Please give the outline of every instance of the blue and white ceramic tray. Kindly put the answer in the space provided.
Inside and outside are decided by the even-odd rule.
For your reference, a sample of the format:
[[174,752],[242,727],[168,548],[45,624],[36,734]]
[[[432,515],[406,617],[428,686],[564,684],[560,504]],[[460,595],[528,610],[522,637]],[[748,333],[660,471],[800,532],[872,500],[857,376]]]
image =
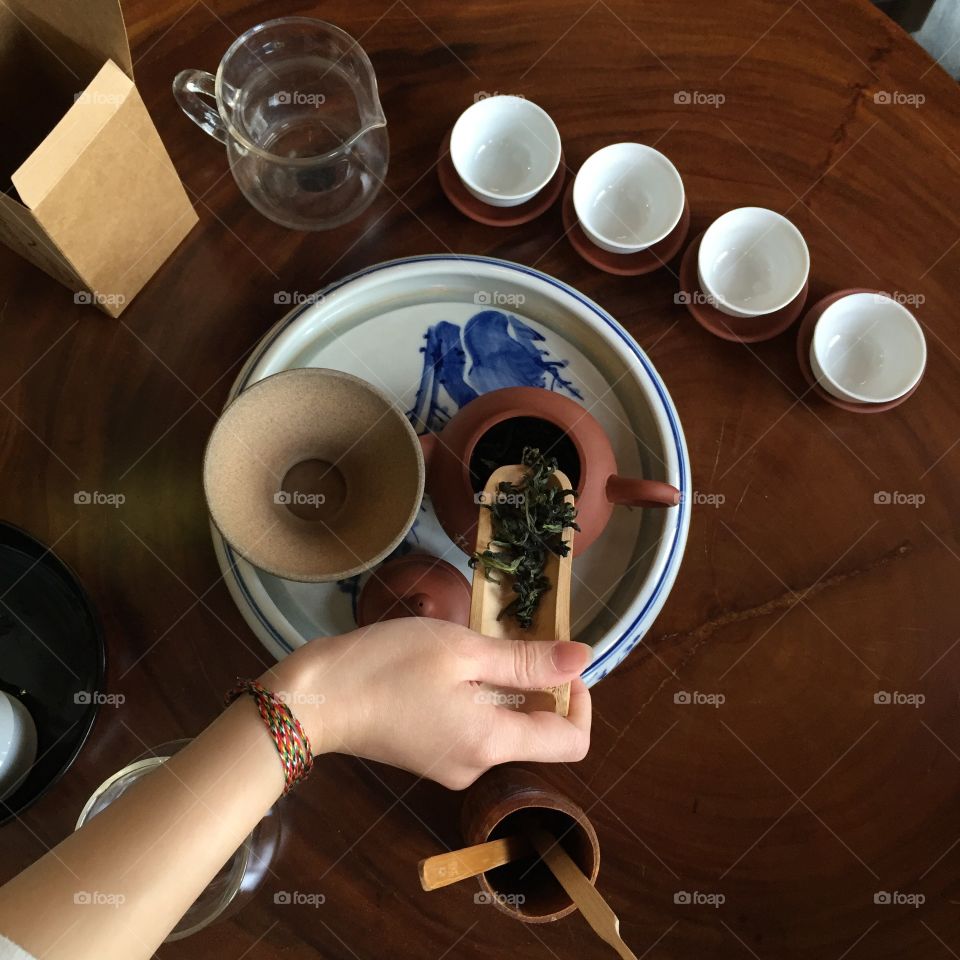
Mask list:
[[[651,362],[630,335],[604,310],[572,288],[547,275],[521,265],[485,257],[436,255],[401,259],[373,266],[335,283],[297,305],[261,340],[233,385],[229,400],[258,379],[286,369],[313,366],[341,369],[374,383],[406,411],[418,432],[438,429],[453,413],[480,393],[506,386],[536,386],[557,391],[582,403],[600,422],[612,442],[620,473],[664,480],[678,487],[683,495],[677,508],[640,510],[618,507],[602,536],[574,564],[571,618],[574,638],[590,643],[596,652],[583,678],[591,684],[607,675],[642,639],[664,604],[679,569],[689,526],[691,477],[685,441],[674,404]],[[269,651],[279,658],[312,637],[354,629],[354,608],[362,577],[328,585],[289,582],[264,573],[234,553],[214,528],[214,544],[226,582],[245,619]],[[444,535],[426,497],[418,519],[397,553],[420,549],[449,560],[470,577],[465,555]]]

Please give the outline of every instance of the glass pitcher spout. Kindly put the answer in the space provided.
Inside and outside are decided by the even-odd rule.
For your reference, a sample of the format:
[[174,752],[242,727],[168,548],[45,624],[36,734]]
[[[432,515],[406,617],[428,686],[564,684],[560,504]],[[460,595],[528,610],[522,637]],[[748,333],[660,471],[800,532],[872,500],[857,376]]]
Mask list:
[[[366,136],[377,130],[384,130],[387,126],[387,119],[384,113],[377,88],[376,79],[371,66],[366,90],[361,86],[356,86],[355,91],[359,116],[359,125],[355,132],[346,137],[338,148],[330,153],[347,152]],[[361,49],[360,53],[369,64],[365,53]]]
[[353,135],[346,140],[342,145],[340,149],[344,151],[348,150],[358,142],[362,137],[375,130],[386,128],[387,124],[386,118],[381,109],[377,114],[373,117]]

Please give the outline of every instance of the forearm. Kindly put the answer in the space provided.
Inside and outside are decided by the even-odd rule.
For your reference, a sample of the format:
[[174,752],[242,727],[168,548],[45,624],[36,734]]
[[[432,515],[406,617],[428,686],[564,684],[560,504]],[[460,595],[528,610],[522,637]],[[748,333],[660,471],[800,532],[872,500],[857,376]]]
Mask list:
[[[583,758],[589,742],[590,695],[578,675],[588,661],[590,649],[581,644],[494,640],[449,623],[408,617],[304,645],[260,678],[265,687],[286,701],[305,730],[314,754],[344,752],[399,766],[460,790],[491,765],[512,760],[571,762]],[[194,741],[0,891],[0,932],[43,960],[138,960],[148,958],[283,790],[283,771],[275,744],[252,699],[240,699]],[[570,712],[566,719],[552,713],[521,714],[490,703],[477,692],[487,684],[514,689],[537,689],[571,682]]]
[[[250,697],[243,697],[228,709],[194,741],[0,890],[0,931],[42,960],[127,960],[151,956],[175,924],[283,791],[283,772],[273,740]],[[274,675],[264,678],[264,683],[284,683],[291,690],[296,669],[287,669],[282,679]]]

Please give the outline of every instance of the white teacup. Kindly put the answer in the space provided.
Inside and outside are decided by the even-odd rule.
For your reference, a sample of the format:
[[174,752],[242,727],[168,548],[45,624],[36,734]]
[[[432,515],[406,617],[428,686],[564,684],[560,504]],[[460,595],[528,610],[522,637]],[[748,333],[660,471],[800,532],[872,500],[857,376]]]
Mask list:
[[641,251],[664,239],[675,228],[683,213],[685,194],[682,180],[675,166],[665,155],[647,145],[626,142],[608,145],[590,156],[577,173],[573,189],[573,202],[579,224],[591,242],[602,249],[615,254],[629,254]]
[[0,691],[0,800],[7,798],[18,789],[35,761],[37,753],[37,733],[33,719],[26,707],[16,698]]
[[733,209],[719,217],[704,233],[698,253],[698,277],[703,292],[719,310],[731,316],[745,318],[762,316],[782,309],[798,296],[807,280],[810,266],[809,252],[802,234],[788,219],[773,211],[758,206]]
[[558,168],[561,156],[561,142],[559,132],[551,117],[535,103],[517,96],[499,95],[478,100],[460,115],[451,132],[450,151],[453,166],[467,190],[480,201],[496,207],[517,206],[532,199],[553,177]]
[[886,403],[897,399],[912,389],[923,375],[927,355],[925,337],[919,324],[910,311],[896,300],[878,293],[861,292],[843,297],[829,306],[817,320],[810,347],[810,362],[813,374],[823,389],[839,399],[859,403]]

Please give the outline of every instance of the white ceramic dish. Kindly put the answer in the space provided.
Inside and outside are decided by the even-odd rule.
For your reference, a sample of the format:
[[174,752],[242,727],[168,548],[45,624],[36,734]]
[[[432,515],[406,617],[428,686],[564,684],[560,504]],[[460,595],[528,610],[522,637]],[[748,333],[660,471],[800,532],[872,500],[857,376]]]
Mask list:
[[35,723],[27,708],[16,698],[0,690],[0,801],[14,793],[18,788],[36,760],[37,750],[37,735]]
[[631,254],[643,250],[665,238],[679,222],[683,212],[685,195],[681,177],[673,163],[663,154],[651,147],[637,143],[617,143],[606,146],[590,156],[577,173],[573,189],[573,203],[580,226],[591,242],[606,251],[617,254]]
[[910,311],[894,299],[875,293],[857,293],[841,298],[829,306],[817,320],[810,346],[810,362],[814,376],[825,390],[839,399],[860,403],[886,403],[897,399],[912,389],[924,374],[927,353],[925,338],[921,327]]
[[722,312],[735,317],[756,317],[779,311],[797,297],[807,280],[810,267],[809,251],[801,233],[788,219],[771,210],[757,207],[745,207],[729,211],[718,218],[703,235],[698,254],[698,275],[702,290]]
[[[256,380],[290,367],[321,366],[345,370],[364,378],[395,399],[420,432],[437,427],[474,395],[504,386],[535,385],[562,392],[589,407],[608,434],[622,472],[667,481],[684,493],[678,508],[622,511],[574,566],[572,616],[574,635],[594,647],[594,659],[583,675],[589,684],[604,677],[640,642],[663,605],[679,569],[690,521],[690,466],[680,422],[671,399],[649,359],[624,329],[595,303],[562,282],[524,266],[485,257],[438,255],[403,259],[374,266],[336,283],[280,320],[255,349],[232,387],[230,398]],[[353,630],[356,598],[362,578],[326,585],[284,581],[258,570],[232,552],[214,528],[212,537],[226,582],[244,617],[270,652],[279,659],[311,637]],[[420,548],[448,560],[470,577],[467,558],[442,531],[426,497],[419,518],[397,553]]]
[[530,200],[551,180],[558,168],[561,156],[561,140],[556,126],[548,114],[538,105],[521,97],[500,95],[478,100],[461,114],[451,131],[450,152],[453,166],[468,191],[480,201],[496,207],[517,206]]

